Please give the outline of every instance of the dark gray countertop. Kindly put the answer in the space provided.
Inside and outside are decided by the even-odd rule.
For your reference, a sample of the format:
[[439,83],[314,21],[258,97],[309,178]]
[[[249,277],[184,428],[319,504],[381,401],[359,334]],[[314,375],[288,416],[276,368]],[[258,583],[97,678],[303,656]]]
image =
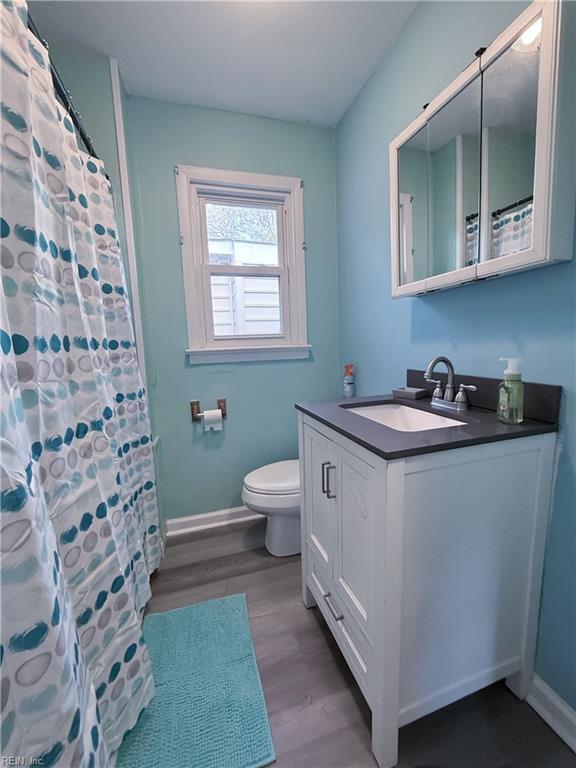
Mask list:
[[[388,460],[461,447],[542,434],[558,431],[558,424],[528,419],[519,425],[509,425],[499,422],[494,411],[475,408],[462,412],[452,412],[431,407],[431,399],[411,400],[394,398],[391,394],[334,401],[308,402],[295,403],[296,408],[381,457]],[[425,411],[464,422],[464,426],[459,426],[413,432],[405,432],[392,429],[360,415],[349,412],[349,407],[381,404],[394,403]]]

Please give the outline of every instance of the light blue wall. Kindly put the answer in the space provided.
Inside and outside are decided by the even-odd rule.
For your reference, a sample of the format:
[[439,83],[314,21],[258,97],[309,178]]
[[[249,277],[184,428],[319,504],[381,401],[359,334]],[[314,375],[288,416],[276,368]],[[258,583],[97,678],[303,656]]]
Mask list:
[[[420,3],[391,51],[360,94],[338,128],[336,154],[337,165],[341,359],[358,364],[357,384],[360,394],[384,392],[401,383],[406,367],[423,368],[435,354],[448,354],[460,372],[494,377],[501,373],[500,355],[521,355],[526,380],[561,384],[565,387],[562,415],[563,452],[560,461],[547,553],[537,661],[537,671],[572,707],[576,707],[576,512],[575,487],[576,439],[575,433],[576,411],[575,307],[576,261],[548,268],[418,298],[390,299],[390,259],[388,144],[419,112],[422,104],[428,102],[471,61],[477,48],[490,42],[524,7],[515,3]],[[573,84],[575,74],[565,73]]]
[[413,279],[417,281],[427,278],[428,266],[427,262],[428,254],[428,207],[427,203],[428,167],[428,159],[426,151],[406,146],[401,149],[398,164],[398,176],[399,192],[412,195],[412,221]]
[[432,256],[429,265],[429,275],[436,275],[455,269],[457,265],[456,256],[457,239],[456,234],[456,178],[457,174],[456,159],[456,139],[454,138],[443,146],[432,153],[430,160],[430,179],[429,183],[432,193],[429,203],[429,227],[433,240]]
[[506,128],[499,127],[489,129],[488,134],[488,177],[491,181],[488,191],[488,208],[490,212],[533,194],[534,182],[534,161],[535,135],[530,133],[524,133]]
[[[153,430],[161,439],[156,454],[161,505],[164,517],[176,517],[239,505],[242,475],[262,463],[297,456],[296,414],[292,404],[298,399],[319,399],[336,396],[339,390],[338,358],[335,199],[333,132],[313,127],[128,97],[122,92],[137,243],[149,393]],[[305,234],[307,242],[307,287],[309,340],[313,347],[311,360],[185,367],[186,330],[182,276],[173,169],[176,162],[295,176],[305,179]],[[109,63],[107,57],[94,53],[51,44],[51,54],[108,169],[115,192],[121,244],[125,244]],[[189,400],[200,399],[204,407],[215,407],[216,397],[227,397],[230,414],[223,434],[205,436],[190,422]]]
[[479,211],[480,182],[480,168],[481,164],[480,147],[480,135],[471,133],[462,135],[462,180],[463,214],[465,217]]
[[[127,140],[135,220],[148,380],[153,429],[162,438],[158,454],[160,471],[159,486],[163,513],[170,518],[240,505],[240,490],[245,472],[265,463],[297,456],[297,425],[295,400],[329,398],[338,395],[338,355],[335,196],[333,132],[309,126],[129,97],[125,100]],[[310,360],[197,366],[185,366],[187,336],[174,167],[178,163],[303,177],[304,181],[307,295],[309,340],[313,348]],[[203,408],[214,408],[218,397],[227,397],[229,415],[222,433],[205,434],[191,422],[189,401],[198,398]]]
[[[126,267],[126,248],[124,218],[121,195],[119,168],[109,58],[90,51],[74,49],[56,44],[50,44],[50,55],[72,97],[74,105],[81,115],[83,124],[88,134],[92,138],[96,151],[104,162],[113,187],[119,237],[124,260],[127,282],[129,278]],[[84,149],[80,141],[79,146]]]

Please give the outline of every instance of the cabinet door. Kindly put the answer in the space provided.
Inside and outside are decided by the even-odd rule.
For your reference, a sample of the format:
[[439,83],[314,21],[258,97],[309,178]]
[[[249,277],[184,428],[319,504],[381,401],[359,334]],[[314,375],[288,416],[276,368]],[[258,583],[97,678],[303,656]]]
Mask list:
[[310,427],[306,427],[306,482],[305,486],[306,500],[306,535],[307,541],[327,578],[331,580],[333,573],[333,556],[336,533],[336,496],[334,492],[336,470],[334,445],[332,441]]
[[427,275],[428,225],[428,179],[427,140],[428,126],[426,124],[398,148],[395,160],[397,175],[397,195],[395,200],[394,231],[397,248],[393,256],[399,290],[409,286],[409,290],[424,290]]
[[[551,166],[554,132],[554,106],[557,83],[557,68],[553,51],[557,46],[559,3],[534,3],[482,54],[483,84],[482,178],[482,253],[477,275],[485,276],[529,267],[552,258],[548,241],[553,175]],[[573,209],[569,218],[573,222]]]
[[481,93],[480,61],[476,60],[437,97],[425,109],[390,145],[391,225],[392,297],[413,295],[475,280],[478,256],[479,228]]
[[429,118],[427,142],[428,184],[428,226],[427,271],[426,290],[441,288],[475,279],[479,248],[481,96],[481,77],[477,75],[447,103]]
[[376,469],[348,451],[339,447],[337,456],[338,480],[336,491],[338,514],[338,531],[334,562],[335,568],[334,580],[337,593],[340,598],[363,631],[370,637],[371,610],[373,582],[374,522],[378,507],[376,484]]

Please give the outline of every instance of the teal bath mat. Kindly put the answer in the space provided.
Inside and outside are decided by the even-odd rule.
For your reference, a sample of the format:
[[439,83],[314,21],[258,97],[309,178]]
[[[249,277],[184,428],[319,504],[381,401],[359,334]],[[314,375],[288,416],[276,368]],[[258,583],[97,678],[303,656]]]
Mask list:
[[156,689],[155,698],[142,714],[133,730],[127,734],[118,753],[116,768],[261,768],[270,764],[275,758],[263,692],[251,637],[245,595],[234,595],[162,613],[152,614],[145,618],[143,632],[150,654]]

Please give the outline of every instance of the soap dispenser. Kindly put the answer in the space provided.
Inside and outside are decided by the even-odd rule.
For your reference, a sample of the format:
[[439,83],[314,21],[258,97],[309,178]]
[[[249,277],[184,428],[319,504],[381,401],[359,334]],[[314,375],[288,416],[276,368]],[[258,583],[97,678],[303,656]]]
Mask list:
[[500,358],[500,361],[506,361],[508,365],[504,373],[504,379],[499,385],[498,405],[497,414],[499,420],[508,424],[520,424],[523,420],[524,387],[519,368],[520,358]]

